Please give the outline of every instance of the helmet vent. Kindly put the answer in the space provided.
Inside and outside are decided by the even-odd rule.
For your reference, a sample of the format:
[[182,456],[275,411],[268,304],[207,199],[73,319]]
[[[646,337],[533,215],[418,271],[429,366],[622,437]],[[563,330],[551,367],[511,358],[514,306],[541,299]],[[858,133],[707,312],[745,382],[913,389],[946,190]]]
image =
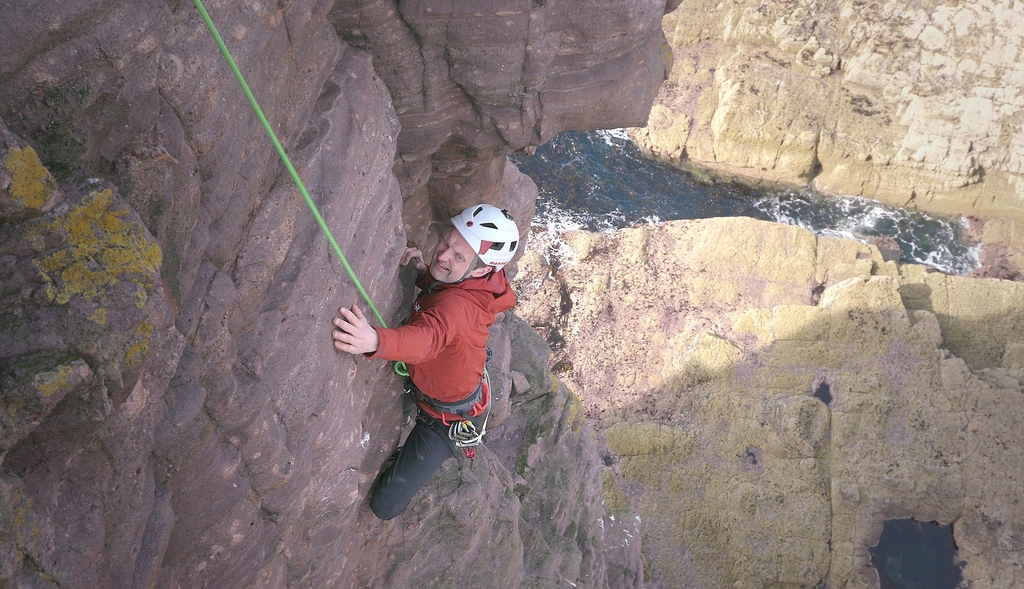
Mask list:
[[518,242],[519,241],[512,241],[510,245],[510,250],[516,250]]
[[481,223],[482,228],[483,227],[487,227],[493,229],[498,229],[498,228],[494,223],[488,222]]
[[472,216],[474,216],[474,217],[478,215],[483,211],[483,207],[481,206],[480,206],[473,212]]

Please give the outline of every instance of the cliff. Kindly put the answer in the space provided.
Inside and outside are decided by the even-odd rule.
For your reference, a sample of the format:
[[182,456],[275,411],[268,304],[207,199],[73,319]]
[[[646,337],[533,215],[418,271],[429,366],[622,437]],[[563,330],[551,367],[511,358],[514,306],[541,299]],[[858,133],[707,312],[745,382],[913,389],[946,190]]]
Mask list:
[[[0,26],[0,284],[0,424],[0,585],[65,587],[439,586],[502,579],[521,585],[631,586],[641,582],[638,548],[617,549],[628,532],[605,518],[593,439],[574,398],[546,374],[542,344],[509,313],[495,325],[492,340],[496,409],[489,447],[474,461],[450,461],[403,518],[383,525],[366,508],[366,490],[400,435],[400,382],[385,364],[336,354],[330,343],[330,321],[339,306],[362,302],[305,207],[190,2],[96,0],[7,8]],[[507,153],[542,142],[562,129],[640,125],[670,64],[659,24],[665,5],[648,2],[493,3],[464,10],[446,2],[296,2],[211,3],[208,7],[266,114],[371,298],[391,324],[401,319],[413,290],[396,263],[408,242],[430,248],[429,225],[471,202],[490,201],[510,208],[522,228],[529,226],[536,188],[507,162]]]
[[1024,261],[1024,165],[1022,31],[1018,3],[987,0],[961,2],[884,0],[826,3],[797,0],[714,2],[697,0],[684,3],[664,20],[665,33],[676,55],[671,76],[658,94],[648,127],[633,134],[639,143],[662,159],[714,173],[813,188],[828,194],[854,195],[939,213],[980,217],[975,233],[988,246],[987,259],[1005,258],[1018,271]]
[[640,511],[644,557],[651,587],[878,587],[877,575],[869,563],[868,548],[877,544],[885,519],[906,517],[952,524],[966,580],[975,587],[1018,587],[1024,554],[1017,539],[1024,525],[1024,512],[1015,497],[1024,471],[1024,457],[1018,449],[1020,400],[1024,389],[1024,285],[1010,281],[956,277],[884,261],[876,247],[812,234],[802,229],[743,218],[675,222],[603,234],[565,232],[563,247],[529,252],[520,263],[521,315],[543,332],[555,348],[554,368],[582,397],[587,416],[601,433],[606,504]]

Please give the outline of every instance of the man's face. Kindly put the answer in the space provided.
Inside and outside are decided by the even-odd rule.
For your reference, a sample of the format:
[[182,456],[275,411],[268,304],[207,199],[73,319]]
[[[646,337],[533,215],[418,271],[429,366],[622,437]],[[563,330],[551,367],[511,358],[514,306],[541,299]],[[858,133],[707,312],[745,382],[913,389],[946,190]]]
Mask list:
[[[436,281],[447,283],[455,283],[462,279],[476,258],[475,254],[469,244],[455,228],[451,228],[443,233],[433,255],[433,260],[430,265],[430,273]],[[482,266],[473,270],[468,276],[472,277],[483,276],[491,270],[488,266]]]

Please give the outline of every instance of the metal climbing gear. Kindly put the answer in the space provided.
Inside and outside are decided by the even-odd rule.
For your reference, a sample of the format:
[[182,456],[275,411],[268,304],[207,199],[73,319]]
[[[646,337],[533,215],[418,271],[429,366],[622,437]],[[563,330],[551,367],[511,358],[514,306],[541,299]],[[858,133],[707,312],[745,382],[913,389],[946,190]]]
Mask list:
[[453,423],[449,426],[449,438],[454,442],[457,447],[463,448],[476,446],[480,444],[483,436],[486,432],[486,424],[488,415],[485,414],[483,422],[479,432],[471,420],[466,419]]
[[[479,406],[479,402],[472,407],[481,407],[483,417],[479,430],[471,419],[467,417],[450,425],[448,434],[455,446],[462,449],[466,457],[473,461],[476,457],[476,446],[480,445],[486,432],[486,426],[490,411],[490,389],[488,375],[485,367],[481,384],[477,389],[482,391],[481,400],[483,407]],[[488,348],[488,360],[491,352]]]
[[[486,432],[486,426],[490,411],[490,389],[489,378],[485,367],[480,384],[475,391],[462,400],[451,403],[444,403],[431,398],[420,391],[411,381],[407,381],[406,392],[422,404],[419,409],[448,429],[447,433],[454,446],[462,449],[467,458],[476,459],[476,446],[480,445]],[[429,407],[431,411],[426,411],[423,407]]]

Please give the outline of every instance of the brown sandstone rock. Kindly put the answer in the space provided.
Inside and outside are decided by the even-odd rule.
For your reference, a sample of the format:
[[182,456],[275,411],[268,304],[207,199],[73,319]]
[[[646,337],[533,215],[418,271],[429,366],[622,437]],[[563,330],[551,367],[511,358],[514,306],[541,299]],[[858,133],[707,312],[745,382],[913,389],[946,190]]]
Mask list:
[[[343,554],[359,555],[357,512],[383,455],[390,452],[397,429],[395,381],[381,362],[342,365],[330,346],[328,321],[339,305],[353,303],[355,294],[286,177],[271,148],[190,4],[172,7],[162,3],[107,5],[94,7],[92,27],[78,28],[72,19],[33,54],[26,45],[10,47],[2,109],[30,140],[44,141],[43,159],[74,170],[111,174],[126,185],[126,200],[139,209],[165,249],[163,276],[177,300],[176,326],[185,339],[184,354],[161,357],[164,379],[130,416],[103,421],[103,436],[78,441],[87,448],[118,447],[116,462],[93,450],[82,454],[82,477],[54,469],[48,479],[23,477],[10,462],[16,451],[46,468],[45,456],[25,441],[8,454],[12,509],[40,513],[37,530],[60,524],[46,517],[55,504],[47,489],[65,487],[80,497],[73,505],[99,505],[82,525],[40,546],[15,544],[8,577],[27,581],[48,574],[68,586],[253,585],[283,586],[301,580],[314,585],[355,574]],[[256,93],[364,283],[389,320],[401,298],[395,265],[405,241],[401,228],[398,187],[390,170],[397,128],[386,91],[372,72],[368,55],[340,44],[315,3],[293,3],[285,9],[251,5],[237,12],[210,7]],[[101,543],[79,560],[63,556],[87,537]],[[47,325],[34,338],[62,339],[56,325]],[[131,498],[106,492],[109,488],[133,489]],[[127,320],[108,312],[107,322]]]
[[595,2],[579,1],[552,3],[521,1],[462,4],[429,0],[411,3],[382,0],[367,3],[339,0],[328,16],[341,37],[354,46],[367,49],[374,57],[374,65],[390,91],[402,129],[395,165],[404,200],[404,220],[412,242],[426,244],[425,227],[432,221],[444,221],[463,207],[483,200],[508,206],[523,229],[532,215],[536,193],[505,157],[514,151],[544,143],[560,131],[643,125],[652,99],[671,66],[671,57],[659,25],[666,3],[632,0],[624,2]]
[[[151,431],[163,412],[164,393],[182,347],[182,338],[173,326],[173,305],[160,280],[161,250],[142,222],[113,186],[95,179],[61,195],[31,149],[9,142],[0,157],[15,170],[10,190],[0,193],[0,209],[14,212],[0,228],[0,298],[3,309],[0,321],[0,460],[3,464],[0,518],[4,543],[2,577],[16,583],[30,583],[44,575],[58,583],[87,585],[130,584],[135,560],[126,558],[127,567],[115,565],[103,557],[104,551],[131,554],[130,537],[141,535],[154,499],[153,479],[148,470]],[[36,184],[32,191],[23,190],[26,182]],[[19,169],[19,158],[32,164]],[[0,122],[0,135],[10,136]]]
[[[329,321],[339,306],[362,302],[314,224],[190,2],[59,2],[40,11],[18,6],[0,18],[0,114],[13,133],[0,126],[5,165],[0,170],[2,234],[3,431],[0,435],[0,584],[79,587],[250,586],[442,586],[499,577],[538,586],[564,581],[591,586],[636,586],[642,581],[639,545],[607,555],[606,545],[620,546],[636,528],[609,524],[601,500],[595,447],[575,401],[547,375],[539,346],[508,318],[494,330],[495,452],[483,450],[477,463],[451,462],[419,498],[407,518],[382,525],[366,508],[368,486],[400,436],[399,383],[384,363],[339,356],[330,346]],[[536,188],[504,158],[510,152],[569,127],[640,125],[666,69],[657,3],[488,6],[468,11],[434,4],[400,5],[409,24],[369,5],[300,0],[285,3],[207,4],[264,111],[363,284],[387,321],[397,322],[411,295],[411,277],[395,268],[410,226],[424,243],[427,225],[471,200],[502,202],[528,228]],[[97,226],[95,251],[78,252],[61,236]],[[338,40],[359,35],[340,21],[352,17],[369,32],[364,51]],[[386,32],[396,25],[419,34],[412,51]],[[521,401],[512,397],[512,369],[531,385]],[[539,37],[503,27],[509,14]],[[110,242],[118,222],[131,226],[120,243]],[[502,418],[517,435],[504,443]]]

